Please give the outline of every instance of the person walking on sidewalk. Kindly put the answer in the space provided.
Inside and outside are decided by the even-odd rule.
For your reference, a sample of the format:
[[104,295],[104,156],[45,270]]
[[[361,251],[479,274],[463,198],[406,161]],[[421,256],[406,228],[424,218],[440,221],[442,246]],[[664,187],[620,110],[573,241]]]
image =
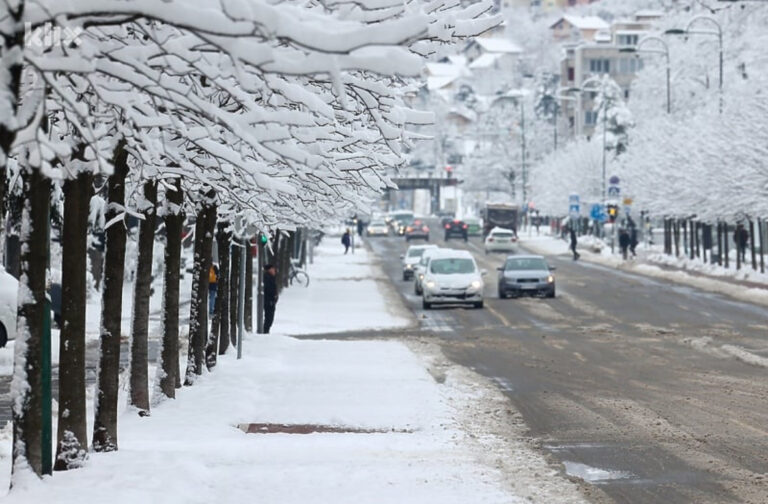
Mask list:
[[217,294],[218,278],[219,271],[217,266],[213,263],[209,269],[209,294],[208,298],[209,310],[209,315],[213,315],[214,311],[216,298]]
[[570,239],[570,249],[573,254],[573,260],[575,261],[579,259],[580,255],[577,251],[577,237],[575,229],[573,225],[569,225]]
[[630,244],[630,236],[625,228],[621,228],[619,232],[619,244],[622,254],[623,259],[626,260],[628,259],[628,251]]
[[630,240],[629,249],[633,258],[637,257],[636,256],[636,248],[639,242],[638,237],[637,227],[633,225],[630,229]]
[[742,223],[739,223],[736,228],[733,239],[737,247],[737,253],[739,256],[742,263],[746,262],[746,252],[747,246],[749,239],[749,233],[746,229]]
[[263,329],[265,334],[269,334],[272,325],[274,320],[276,305],[278,299],[276,279],[276,269],[274,265],[270,264],[266,264],[264,267],[263,284],[264,298],[264,318]]
[[346,255],[348,253],[351,243],[351,238],[350,231],[348,228],[342,236],[341,241],[341,242],[345,248],[344,254]]

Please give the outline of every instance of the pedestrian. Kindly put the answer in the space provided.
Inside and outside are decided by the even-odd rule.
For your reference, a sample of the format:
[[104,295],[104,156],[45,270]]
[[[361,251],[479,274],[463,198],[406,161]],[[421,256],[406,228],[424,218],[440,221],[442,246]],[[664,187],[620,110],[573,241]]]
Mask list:
[[629,250],[633,258],[636,257],[636,248],[638,244],[638,235],[636,223],[632,219],[628,217],[629,233],[629,240],[630,238],[629,246]]
[[345,248],[344,252],[345,256],[348,252],[351,244],[351,239],[350,230],[346,229],[345,233],[342,235],[341,242]]
[[357,232],[358,236],[362,237],[365,226],[365,222],[360,218],[359,217],[355,219],[357,224]]
[[749,233],[741,222],[736,227],[733,238],[737,248],[737,253],[742,263],[746,262],[746,252],[747,246],[749,239]]
[[628,249],[630,245],[630,235],[624,227],[619,230],[619,244],[622,254],[623,259],[627,261],[628,255]]
[[570,249],[573,254],[573,260],[575,261],[579,259],[580,255],[577,251],[577,238],[575,229],[573,225],[569,226],[570,238]]
[[263,301],[264,309],[264,315],[263,330],[264,334],[269,334],[274,318],[276,305],[278,298],[276,278],[276,267],[272,264],[264,264],[263,287],[264,297]]
[[218,278],[219,271],[218,266],[213,263],[209,269],[209,295],[208,299],[209,307],[209,315],[213,315],[214,311],[217,294]]

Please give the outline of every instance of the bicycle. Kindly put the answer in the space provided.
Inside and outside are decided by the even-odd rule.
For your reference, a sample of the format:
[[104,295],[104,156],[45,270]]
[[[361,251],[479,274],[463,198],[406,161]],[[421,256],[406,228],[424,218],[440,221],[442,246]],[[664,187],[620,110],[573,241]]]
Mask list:
[[302,269],[298,265],[298,260],[292,259],[290,263],[289,278],[289,284],[293,285],[294,281],[299,285],[304,287],[308,287],[310,279],[308,273]]

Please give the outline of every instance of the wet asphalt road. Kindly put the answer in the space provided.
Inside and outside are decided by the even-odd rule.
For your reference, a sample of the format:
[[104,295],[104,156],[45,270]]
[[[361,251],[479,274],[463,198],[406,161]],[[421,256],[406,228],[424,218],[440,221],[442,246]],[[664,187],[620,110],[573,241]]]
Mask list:
[[562,256],[547,258],[557,269],[557,299],[497,299],[496,271],[504,256],[483,254],[480,237],[465,243],[452,239],[448,246],[472,251],[481,268],[486,268],[486,309],[446,308],[423,310],[410,282],[403,282],[399,256],[407,248],[403,238],[368,239],[384,270],[421,323],[413,335],[437,340],[449,358],[490,378],[508,395],[554,464],[581,481],[580,487],[591,502],[650,503],[768,503],[768,369],[739,360],[723,348],[738,348],[764,358],[768,357],[768,309],[694,289],[630,274]]

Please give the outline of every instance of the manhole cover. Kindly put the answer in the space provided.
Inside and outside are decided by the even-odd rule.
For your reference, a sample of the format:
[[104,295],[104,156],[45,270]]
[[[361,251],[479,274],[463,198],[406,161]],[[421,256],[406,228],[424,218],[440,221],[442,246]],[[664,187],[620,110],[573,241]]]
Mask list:
[[269,434],[276,433],[299,434],[324,433],[358,433],[362,434],[381,433],[412,433],[412,430],[402,429],[381,429],[359,428],[348,426],[338,426],[311,424],[286,424],[264,423],[251,423],[249,424],[237,424],[239,429],[248,434]]

